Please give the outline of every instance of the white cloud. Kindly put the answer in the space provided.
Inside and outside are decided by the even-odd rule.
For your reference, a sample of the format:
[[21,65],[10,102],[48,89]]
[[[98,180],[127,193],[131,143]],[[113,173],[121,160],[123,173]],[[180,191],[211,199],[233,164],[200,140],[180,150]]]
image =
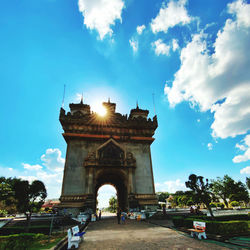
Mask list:
[[163,5],[158,14],[156,18],[152,20],[151,24],[151,28],[154,34],[155,33],[162,31],[166,33],[168,29],[173,27],[177,25],[185,25],[191,22],[192,18],[188,15],[185,5],[187,1],[186,0],[182,0],[176,1],[171,0],[168,4],[167,6]]
[[134,53],[135,51],[135,54],[138,50],[138,41],[136,39],[132,38],[129,40],[130,47],[131,46],[133,50]]
[[141,35],[144,29],[146,28],[145,25],[140,25],[142,26],[137,26],[137,28],[136,29],[138,34]]
[[243,145],[241,145],[239,144],[237,142],[235,147],[240,149],[241,151],[245,151],[246,149],[247,148]]
[[240,173],[243,174],[250,174],[250,166],[248,166],[240,170]]
[[13,171],[13,168],[8,168],[9,171]]
[[171,106],[174,106],[183,101],[189,101],[193,106],[198,105],[201,111],[210,111],[214,113],[214,121],[211,126],[212,130],[212,136],[221,138],[234,137],[241,134],[246,134],[250,127],[250,52],[249,48],[250,40],[250,28],[249,15],[244,15],[248,10],[250,5],[240,0],[229,5],[229,12],[235,16],[235,20],[228,19],[223,27],[217,34],[217,38],[213,45],[214,52],[209,51],[208,42],[209,36],[203,33],[193,35],[192,41],[188,43],[186,47],[181,50],[181,66],[176,74],[172,85],[165,84],[165,93]]
[[93,29],[97,30],[99,34],[100,39],[102,40],[107,34],[112,35],[113,31],[111,28],[111,25],[114,25],[116,20],[118,20],[122,21],[121,14],[124,7],[124,2],[121,0],[78,0],[79,11],[81,12],[84,18],[84,23],[86,27],[92,30]]
[[177,39],[173,39],[172,42],[172,47],[173,51],[176,51],[179,47],[178,40]]
[[21,164],[24,166],[24,169],[31,170],[38,170],[42,169],[42,166],[38,165],[40,164],[32,165],[24,163]]
[[20,177],[20,179],[29,181],[30,183],[36,180],[37,180],[39,179],[35,176],[18,176],[19,179]]
[[158,192],[166,192],[175,193],[177,191],[184,190],[182,191],[186,190],[186,187],[184,183],[182,183],[180,179],[176,179],[175,181],[167,181],[163,183],[156,183],[155,185],[157,193]]
[[240,150],[245,152],[244,153],[240,155],[238,155],[233,158],[233,162],[236,163],[244,162],[250,160],[250,134],[246,135],[246,136],[243,141],[243,144],[238,144],[237,142],[236,147],[242,149]]
[[250,26],[250,14],[249,16],[250,10],[250,4],[246,5],[246,2],[242,0],[238,0],[228,5],[228,9],[229,13],[230,13],[237,16],[237,22],[240,24],[238,25]]
[[152,45],[155,50],[155,54],[158,56],[162,54],[163,55],[169,56],[167,55],[169,55],[170,47],[171,46],[169,46],[164,43],[163,43],[161,39],[158,39],[158,40],[152,43]]
[[64,167],[65,159],[61,157],[61,152],[60,150],[56,148],[57,149],[47,149],[45,155],[44,153],[41,157],[42,162],[43,160],[43,165],[47,167],[50,170],[54,170],[52,171],[58,172],[62,171]]
[[207,144],[208,150],[212,150],[213,148],[213,144],[211,143],[209,143]]
[[58,149],[51,149],[51,148],[46,150],[45,155],[44,153],[41,157],[41,161],[44,163],[42,164],[46,167],[43,167],[38,164],[32,165],[26,163],[22,163],[25,169],[35,171],[33,175],[28,175],[28,171],[27,173],[23,172],[15,171],[15,175],[19,178],[21,178],[30,182],[31,182],[35,180],[41,180],[45,185],[47,190],[48,196],[48,198],[59,198],[59,197],[61,193],[61,187],[63,176],[63,171],[65,159],[61,157],[61,151]]
[[200,123],[200,119],[197,119],[197,122]]

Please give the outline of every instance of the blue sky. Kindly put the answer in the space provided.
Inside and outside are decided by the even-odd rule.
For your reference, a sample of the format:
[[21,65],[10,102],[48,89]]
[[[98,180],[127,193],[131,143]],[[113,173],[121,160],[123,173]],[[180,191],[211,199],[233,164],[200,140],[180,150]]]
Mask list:
[[13,0],[0,2],[0,79],[1,85],[0,112],[1,116],[0,131],[0,167],[1,175],[22,177],[30,180],[38,178],[46,183],[50,197],[59,197],[61,189],[62,173],[66,149],[66,144],[61,134],[62,130],[58,118],[63,96],[63,89],[66,84],[64,106],[68,111],[68,103],[78,102],[82,92],[85,102],[95,107],[110,97],[112,101],[117,103],[117,111],[125,114],[135,107],[137,99],[141,108],[149,109],[151,118],[155,115],[152,94],[154,93],[155,107],[159,125],[155,135],[156,140],[152,145],[152,153],[154,176],[157,191],[174,191],[184,189],[184,183],[192,172],[210,179],[227,174],[237,180],[245,181],[246,176],[250,176],[250,54],[249,50],[250,38],[250,2],[241,0],[234,1],[216,0],[203,1],[195,0],[164,1],[120,0],[35,0]]

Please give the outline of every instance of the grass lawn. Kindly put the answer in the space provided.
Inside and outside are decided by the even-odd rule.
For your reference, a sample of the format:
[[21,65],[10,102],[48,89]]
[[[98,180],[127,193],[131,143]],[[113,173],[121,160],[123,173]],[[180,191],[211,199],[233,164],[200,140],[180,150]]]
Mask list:
[[37,234],[18,234],[6,236],[0,236],[0,250],[30,250],[45,249],[49,249],[56,245],[58,242],[66,236],[66,233],[53,233],[49,239],[49,235]]
[[56,233],[58,234],[53,234],[49,241],[49,237],[46,235],[45,234],[44,238],[37,241],[32,244],[28,249],[33,250],[43,249],[47,249],[51,248],[56,245],[59,241],[65,237],[67,235],[64,233]]

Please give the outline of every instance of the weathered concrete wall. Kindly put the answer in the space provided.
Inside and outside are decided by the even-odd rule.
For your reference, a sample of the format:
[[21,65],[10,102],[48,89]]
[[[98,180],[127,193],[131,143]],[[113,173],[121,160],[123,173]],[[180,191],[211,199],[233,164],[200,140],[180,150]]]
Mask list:
[[[79,140],[71,140],[68,145],[65,167],[65,171],[63,189],[62,195],[79,195],[88,193],[86,181],[88,177],[85,169],[83,165],[85,159],[89,153],[94,151],[105,142],[90,142]],[[136,160],[135,176],[133,177],[134,181],[134,192],[140,194],[154,194],[154,189],[152,179],[151,162],[150,149],[150,145],[142,143],[131,143],[125,142],[119,143],[125,151],[133,153]]]
[[62,195],[78,195],[85,194],[86,192],[85,188],[86,184],[86,171],[83,165],[85,159],[90,151],[94,150],[97,145],[99,144],[93,143],[89,143],[85,141],[77,140],[73,140],[68,143],[68,145],[65,166],[65,171],[63,183],[63,190]]
[[141,194],[153,194],[154,190],[152,180],[151,164],[150,151],[150,145],[141,143],[128,143],[126,146],[126,150],[133,153],[133,154],[136,159],[136,165],[135,174],[134,179],[135,177],[135,183],[136,193]]

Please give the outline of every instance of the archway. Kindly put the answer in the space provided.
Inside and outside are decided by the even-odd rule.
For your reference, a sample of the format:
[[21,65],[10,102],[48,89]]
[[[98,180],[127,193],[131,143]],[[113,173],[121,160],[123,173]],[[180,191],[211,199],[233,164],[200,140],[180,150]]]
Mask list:
[[127,184],[127,179],[126,175],[121,169],[117,169],[113,168],[112,169],[108,168],[108,169],[103,168],[98,170],[96,175],[95,196],[95,207],[97,207],[96,205],[97,193],[100,187],[106,184],[109,184],[115,187],[117,194],[118,208],[119,208],[123,211],[127,211],[128,205],[128,194],[127,187],[126,182]]
[[98,189],[97,194],[97,206],[98,210],[103,210],[109,207],[109,201],[111,197],[115,197],[116,201],[117,199],[117,192],[116,188],[112,185],[108,184],[104,184]]

